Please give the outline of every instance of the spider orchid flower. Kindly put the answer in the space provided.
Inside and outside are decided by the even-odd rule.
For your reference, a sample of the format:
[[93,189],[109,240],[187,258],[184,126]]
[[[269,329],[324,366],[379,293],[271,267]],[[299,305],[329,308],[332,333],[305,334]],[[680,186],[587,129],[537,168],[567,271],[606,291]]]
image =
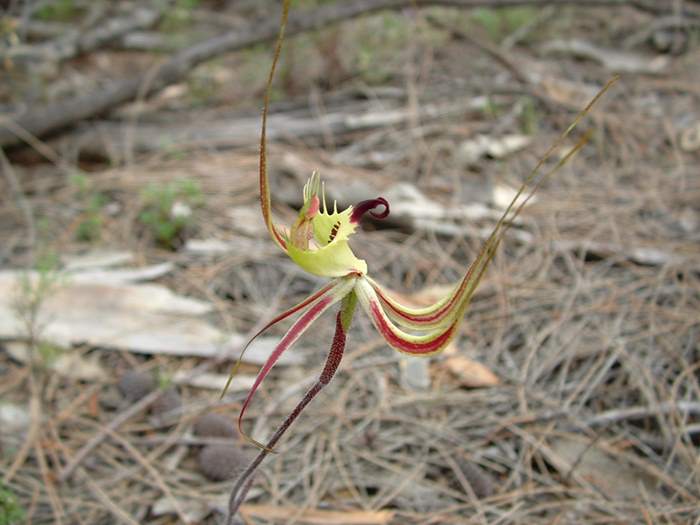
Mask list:
[[[389,202],[381,197],[364,201],[338,212],[335,201],[331,210],[328,206],[323,186],[317,173],[313,173],[303,189],[303,204],[296,219],[288,229],[273,223],[270,190],[266,167],[266,126],[270,88],[282,44],[290,1],[285,0],[279,34],[265,92],[260,144],[259,183],[262,216],[273,241],[300,267],[309,273],[330,279],[328,283],[299,303],[270,320],[247,344],[229,378],[230,383],[250,342],[272,326],[294,314],[298,316],[261,368],[241,407],[238,419],[238,427],[241,434],[261,451],[235,483],[230,497],[228,524],[232,522],[252,483],[253,475],[262,461],[273,449],[281,437],[315,396],[330,382],[339,367],[344,352],[347,333],[357,306],[363,310],[389,346],[403,353],[416,356],[428,356],[442,351],[457,335],[472,296],[490,263],[508,226],[528,200],[520,198],[531,185],[530,197],[542,179],[565,164],[587,141],[587,134],[547,172],[538,177],[540,168],[597,100],[617,79],[612,79],[577,116],[573,122],[543,157],[519,189],[475,259],[462,278],[445,297],[428,307],[414,308],[401,304],[390,292],[369,276],[367,263],[354,255],[349,242],[363,216],[367,213],[377,219],[388,217],[390,210]],[[318,378],[266,443],[262,444],[247,436],[241,428],[244,415],[259,387],[284,352],[292,346],[314,322],[339,302],[340,306],[336,317],[335,332],[324,366]]]

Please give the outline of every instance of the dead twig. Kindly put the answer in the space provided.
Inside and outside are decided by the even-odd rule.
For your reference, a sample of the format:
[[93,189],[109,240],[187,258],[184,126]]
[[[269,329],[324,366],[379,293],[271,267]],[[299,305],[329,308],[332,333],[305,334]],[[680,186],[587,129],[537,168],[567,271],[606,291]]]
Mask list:
[[11,190],[14,195],[14,199],[24,218],[27,230],[27,245],[32,251],[36,243],[36,230],[33,211],[30,202],[25,196],[16,174],[9,160],[5,154],[3,149],[0,147],[0,166]]
[[501,51],[498,47],[458,29],[450,26],[433,16],[428,16],[427,20],[430,24],[439,29],[448,32],[452,38],[467,42],[481,51],[485,53],[506,69],[520,83],[526,85],[531,85],[532,83],[529,77],[508,57]]
[[78,468],[77,472],[82,482],[84,482],[93,494],[118,521],[130,525],[138,525],[139,522],[127,514],[105,491],[101,489],[99,485],[92,480],[82,468]]
[[164,495],[170,500],[177,515],[183,523],[189,523],[190,520],[187,518],[181,506],[179,501],[172,492],[168,485],[160,474],[146,457],[143,456],[131,443],[115,432],[115,430],[105,426],[104,432],[112,439],[118,443],[148,472]]
[[136,30],[146,29],[155,25],[160,18],[165,8],[165,3],[158,9],[136,7],[122,16],[118,16],[99,24],[95,27],[90,29],[80,28],[62,28],[60,36],[53,40],[34,45],[19,45],[10,47],[0,54],[0,59],[22,65],[30,63],[43,61],[50,62],[60,62],[100,48]]
[[66,481],[85,458],[107,437],[127,421],[134,416],[147,408],[161,396],[163,390],[155,390],[142,398],[142,399],[130,406],[112,419],[109,424],[104,427],[85,444],[62,469],[59,474],[59,479],[61,482]]
[[[0,120],[0,147],[19,144],[21,140],[18,134],[10,129],[10,123],[34,136],[41,137],[72,125],[79,121],[99,116],[124,103],[134,100],[141,94],[148,96],[184,78],[195,66],[225,53],[244,49],[274,39],[277,34],[276,17],[266,17],[260,21],[251,23],[246,30],[238,30],[205,40],[177,53],[155,69],[136,74],[127,79],[113,82],[105,88],[91,93],[83,93],[57,104],[29,110],[13,119],[6,117]],[[297,13],[290,17],[287,32],[289,36],[326,27],[330,25],[383,10],[395,10],[414,7],[442,6],[457,8],[472,8],[482,6],[498,8],[524,5],[539,6],[549,5],[608,6],[632,6],[656,12],[661,8],[645,0],[587,0],[583,2],[571,0],[356,0],[348,2],[339,3]]]

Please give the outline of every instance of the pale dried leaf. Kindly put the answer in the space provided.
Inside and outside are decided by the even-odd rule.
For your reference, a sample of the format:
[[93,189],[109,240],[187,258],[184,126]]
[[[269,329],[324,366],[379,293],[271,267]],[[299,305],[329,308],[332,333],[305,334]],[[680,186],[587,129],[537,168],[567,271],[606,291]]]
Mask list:
[[496,386],[500,384],[500,379],[486,366],[478,362],[463,356],[458,355],[454,355],[447,358],[443,363],[446,368],[458,378],[461,385],[472,388]]
[[[507,209],[511,204],[517,193],[517,189],[507,185],[499,184],[494,186],[492,193],[492,201],[495,206],[503,210]],[[519,207],[527,199],[528,205],[536,202],[537,198],[533,195],[529,197],[525,194],[520,194],[515,203],[515,208]]]
[[406,183],[402,183],[394,185],[384,194],[391,205],[391,220],[402,224],[416,230],[432,231],[445,235],[455,236],[464,234],[464,224],[486,219],[496,221],[500,218],[501,212],[478,202],[464,205],[446,205],[429,198],[413,185]]
[[[205,519],[210,512],[209,506],[204,502],[200,500],[188,500],[186,505],[182,506],[183,510],[183,517],[187,519],[189,523],[200,523]],[[151,514],[156,517],[178,513],[175,503],[172,498],[162,497],[154,502],[151,508]]]
[[396,513],[392,511],[335,511],[297,507],[268,505],[243,504],[240,509],[242,515],[248,517],[255,516],[259,518],[271,520],[286,520],[293,516],[293,522],[314,525],[384,525],[390,523]]
[[108,284],[131,283],[154,280],[163,276],[171,272],[175,266],[170,262],[164,262],[164,263],[136,268],[124,268],[108,270],[101,270],[97,269],[89,270],[83,270],[78,273],[69,273],[69,279],[76,281]]
[[[209,303],[177,295],[161,285],[149,284],[98,284],[90,282],[80,282],[72,278],[56,278],[54,285],[42,300],[35,325],[38,332],[34,336],[60,347],[68,347],[83,343],[98,347],[123,349],[135,352],[191,356],[236,358],[246,338],[239,334],[226,334],[201,317],[213,309]],[[0,273],[0,338],[23,340],[29,337],[23,315],[16,307],[22,296],[22,283],[26,281],[35,282],[38,277],[32,273],[5,271]],[[245,361],[262,364],[277,343],[277,338],[259,338],[249,348]],[[290,353],[284,355],[280,363],[297,363],[301,361],[300,356]]]
[[467,166],[473,165],[485,157],[489,157],[495,159],[501,159],[525,148],[531,143],[531,137],[519,134],[511,134],[498,137],[493,137],[486,135],[478,135],[474,138],[464,142],[460,145],[456,153],[456,157],[460,164]]
[[593,60],[612,72],[623,73],[637,73],[658,74],[664,72],[670,64],[669,58],[664,56],[648,56],[631,52],[601,47],[580,39],[562,39],[550,41],[543,47],[543,51],[549,53],[566,54],[581,58]]
[[133,261],[135,255],[131,252],[117,251],[94,251],[74,256],[61,257],[66,269],[72,271],[80,271],[88,269],[101,268],[116,266],[120,266]]
[[589,485],[611,498],[622,500],[641,500],[649,497],[660,496],[653,479],[649,474],[625,460],[626,452],[608,449],[601,444],[591,443],[590,439],[580,436],[570,435],[555,439],[550,446],[543,448],[548,459],[561,474],[575,480],[585,486]]

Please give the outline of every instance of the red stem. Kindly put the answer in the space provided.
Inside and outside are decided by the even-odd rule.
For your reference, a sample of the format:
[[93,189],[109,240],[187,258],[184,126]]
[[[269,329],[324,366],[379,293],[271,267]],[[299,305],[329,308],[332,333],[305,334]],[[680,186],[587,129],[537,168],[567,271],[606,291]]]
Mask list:
[[291,413],[287,417],[267,443],[265,449],[261,450],[252,462],[237,480],[232,490],[229,501],[229,512],[226,525],[234,525],[234,519],[252,484],[253,476],[260,464],[275,446],[281,437],[318,393],[330,382],[337,370],[343,357],[346,341],[346,334],[349,322],[343,319],[344,308],[337,314],[336,329],[329,353],[322,371],[317,381],[307,392]]

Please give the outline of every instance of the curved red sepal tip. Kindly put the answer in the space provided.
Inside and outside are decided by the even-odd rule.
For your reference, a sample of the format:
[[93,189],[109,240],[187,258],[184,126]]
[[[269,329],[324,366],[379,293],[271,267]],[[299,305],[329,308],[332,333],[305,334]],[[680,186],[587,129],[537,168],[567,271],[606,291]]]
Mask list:
[[[353,206],[353,211],[349,220],[353,223],[357,223],[365,213],[369,212],[375,219],[384,219],[390,214],[389,202],[383,197],[377,197],[379,198],[365,200]],[[379,213],[371,211],[380,206],[381,206],[385,209]]]

